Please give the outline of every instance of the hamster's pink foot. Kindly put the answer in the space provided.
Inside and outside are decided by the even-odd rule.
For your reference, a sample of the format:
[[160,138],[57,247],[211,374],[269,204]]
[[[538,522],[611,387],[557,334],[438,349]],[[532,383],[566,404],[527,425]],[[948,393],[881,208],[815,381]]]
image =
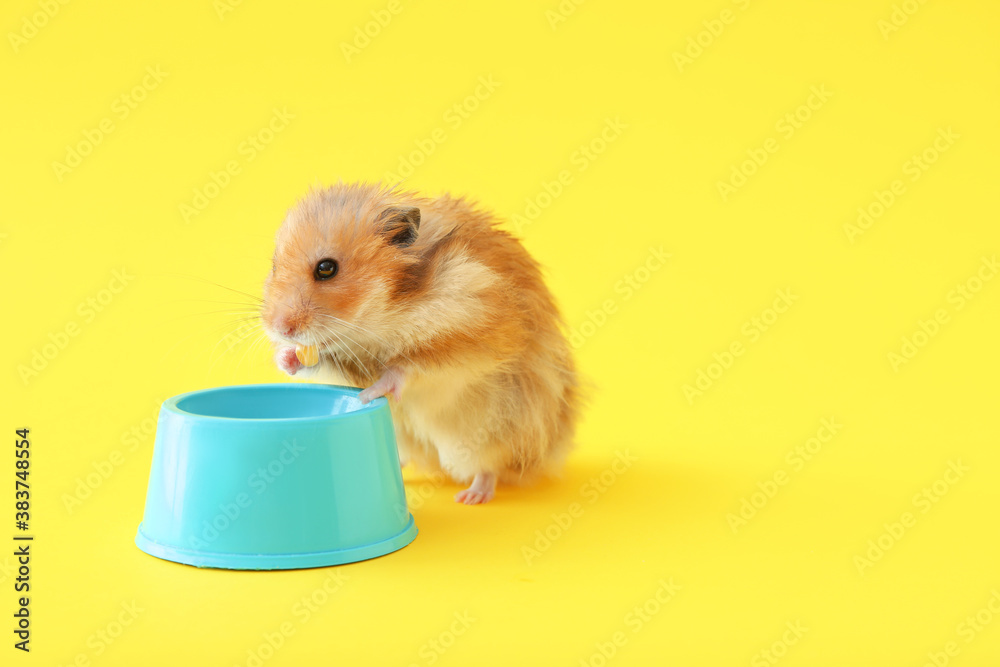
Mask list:
[[454,501],[468,505],[482,504],[488,502],[494,497],[496,482],[496,476],[491,473],[479,473],[475,477],[470,487],[456,494]]
[[290,375],[294,375],[303,367],[296,356],[294,347],[284,347],[278,349],[275,355],[275,361],[279,368]]
[[375,399],[390,394],[394,396],[396,400],[400,399],[404,381],[404,375],[402,370],[396,367],[388,367],[383,374],[374,384],[360,392],[359,397],[362,403],[366,404]]

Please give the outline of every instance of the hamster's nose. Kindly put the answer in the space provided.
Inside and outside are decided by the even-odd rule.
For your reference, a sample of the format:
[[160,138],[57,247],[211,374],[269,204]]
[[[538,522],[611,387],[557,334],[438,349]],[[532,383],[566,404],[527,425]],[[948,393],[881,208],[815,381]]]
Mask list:
[[283,336],[290,337],[294,335],[298,328],[298,323],[290,317],[286,315],[280,316],[275,320],[274,326],[276,331]]

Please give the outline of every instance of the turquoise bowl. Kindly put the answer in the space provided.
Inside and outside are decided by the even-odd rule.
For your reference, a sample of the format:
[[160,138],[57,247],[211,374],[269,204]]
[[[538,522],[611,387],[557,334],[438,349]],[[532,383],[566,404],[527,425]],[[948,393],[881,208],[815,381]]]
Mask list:
[[135,539],[140,550],[162,559],[203,567],[262,570],[321,567],[369,559],[401,549],[414,539],[418,531],[407,507],[389,405],[383,397],[363,406],[356,389],[329,385],[288,383],[222,387],[179,395],[163,402],[159,415],[144,514]]

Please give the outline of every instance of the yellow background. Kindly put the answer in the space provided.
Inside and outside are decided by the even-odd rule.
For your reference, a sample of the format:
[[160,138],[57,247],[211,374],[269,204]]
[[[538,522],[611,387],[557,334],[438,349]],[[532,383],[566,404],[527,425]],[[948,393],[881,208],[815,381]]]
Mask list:
[[[223,12],[210,1],[176,3],[70,2],[46,19],[37,0],[13,0],[2,11],[3,162],[0,261],[5,297],[3,428],[31,427],[34,549],[31,656],[11,649],[12,557],[2,558],[3,664],[247,665],[267,635],[290,623],[295,632],[263,664],[921,665],[953,643],[949,665],[994,665],[1000,658],[1000,621],[987,606],[1000,581],[997,335],[1000,280],[987,281],[961,309],[950,295],[998,251],[1000,7],[989,1],[906,3],[890,32],[894,2],[562,2],[469,3],[434,0],[357,3],[240,3]],[[504,490],[485,508],[455,505],[456,486],[405,473],[420,537],[392,556],[338,568],[348,578],[303,624],[293,605],[321,588],[330,570],[255,573],[200,570],[147,557],[131,543],[142,512],[157,404],[170,395],[208,386],[281,380],[265,349],[231,338],[247,299],[220,286],[257,294],[286,208],[312,184],[383,177],[430,140],[406,185],[428,193],[468,194],[509,220],[520,214],[525,245],[544,265],[570,326],[581,335],[578,363],[596,387],[563,481],[528,489]],[[904,192],[853,244],[844,229],[898,179]],[[724,202],[718,184],[765,144],[777,150]],[[947,319],[908,362],[895,369],[889,359],[941,308]],[[113,128],[61,181],[54,165],[107,119]],[[785,457],[817,434],[824,418],[843,425],[800,470]],[[190,221],[180,211],[232,160],[240,169]],[[948,128],[958,137],[915,182],[904,169]],[[252,159],[242,143],[267,128],[275,109],[295,116]],[[21,378],[33,357],[73,324],[80,328],[35,376]],[[121,97],[142,84],[148,67],[167,73],[123,119]],[[951,461],[969,469],[931,503],[917,495],[944,477]],[[780,289],[797,298],[764,332],[755,329]],[[374,18],[392,16],[350,60],[342,49]],[[110,645],[98,639],[132,602],[143,610]],[[70,508],[65,499],[114,456],[111,474]],[[743,499],[762,505],[746,524],[730,527]],[[879,538],[890,547],[869,568],[857,563]],[[702,396],[685,398],[701,371],[717,376]],[[882,534],[907,511],[916,521],[897,538]],[[651,247],[672,255],[664,267],[647,273]],[[710,366],[736,342],[744,347],[728,368]],[[654,601],[661,580],[682,587],[668,602]],[[459,637],[450,635],[456,612],[476,619]],[[807,117],[790,137],[779,123],[795,112]],[[608,473],[618,452],[637,459],[620,474]],[[3,493],[4,532],[14,532],[10,493]],[[110,291],[116,269],[132,277],[117,294]],[[544,194],[565,170],[563,191],[550,200]],[[2,468],[8,489],[14,457],[6,448]],[[831,94],[808,110],[812,86]],[[636,605],[658,611],[636,627]],[[959,625],[985,608],[978,631]],[[786,483],[759,497],[776,472]],[[599,494],[587,480],[615,479]],[[455,123],[455,104],[476,107]],[[697,55],[679,68],[675,52]]]

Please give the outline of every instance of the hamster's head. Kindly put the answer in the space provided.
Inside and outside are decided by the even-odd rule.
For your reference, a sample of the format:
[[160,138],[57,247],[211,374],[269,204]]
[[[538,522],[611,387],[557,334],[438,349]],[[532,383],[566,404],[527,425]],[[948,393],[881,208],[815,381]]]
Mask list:
[[265,331],[276,345],[314,345],[322,349],[356,346],[377,348],[392,335],[394,319],[399,316],[408,285],[412,283],[419,260],[417,247],[421,200],[412,195],[373,185],[339,185],[312,191],[290,210],[277,234],[272,270],[265,282],[262,315]]

